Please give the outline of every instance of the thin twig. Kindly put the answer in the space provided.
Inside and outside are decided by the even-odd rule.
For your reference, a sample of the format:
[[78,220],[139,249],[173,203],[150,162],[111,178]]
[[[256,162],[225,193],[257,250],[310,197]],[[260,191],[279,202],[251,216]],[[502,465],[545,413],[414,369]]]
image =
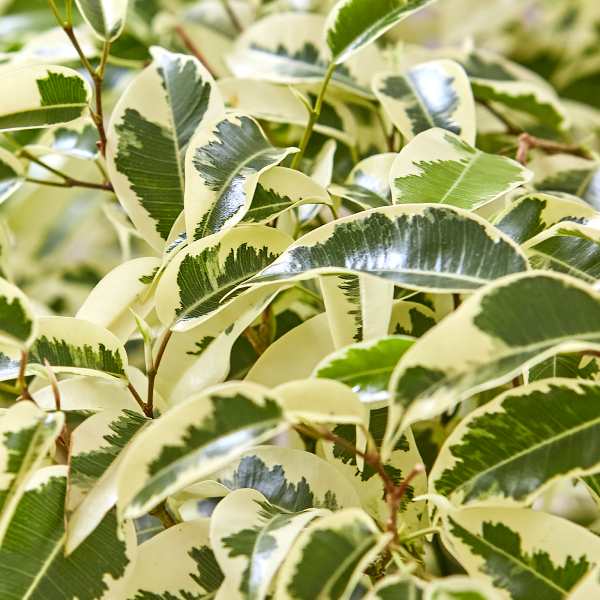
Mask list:
[[415,465],[411,472],[398,487],[394,486],[392,493],[386,495],[386,502],[388,503],[389,515],[387,526],[387,531],[392,534],[392,541],[395,545],[399,543],[397,523],[398,514],[402,499],[411,481],[417,476],[425,470],[424,465],[420,463]]
[[40,185],[44,185],[52,187],[62,187],[66,188],[79,187],[102,190],[105,191],[114,192],[114,188],[110,182],[96,183],[80,181],[68,177],[62,182],[57,182],[32,178],[26,178],[26,181],[30,183],[35,183]]
[[478,98],[477,102],[484,106],[499,120],[507,127],[507,133],[510,135],[519,135],[523,130],[517,126],[507,118],[503,114],[496,110],[490,102],[486,100],[479,100]]
[[242,335],[249,341],[256,353],[260,356],[266,351],[270,344],[271,339],[271,305],[267,305],[262,314],[261,321],[257,332],[253,327],[249,326],[243,331]]
[[225,9],[232,24],[234,28],[238,34],[242,32],[243,28],[237,16],[229,3],[229,0],[222,0]]
[[526,133],[521,133],[518,138],[518,147],[515,160],[523,165],[526,165],[529,148],[530,149],[536,148],[541,149],[550,154],[562,153],[577,156],[582,158],[591,159],[590,154],[584,149],[560,142],[551,141],[538,138]]
[[520,376],[516,376],[512,381],[513,388],[516,388],[520,386],[521,384],[520,380]]
[[175,26],[174,29],[175,33],[179,36],[182,42],[186,48],[194,57],[198,59],[201,63],[213,77],[217,77],[214,72],[200,51],[195,44],[194,44],[181,26]]
[[145,414],[150,418],[154,418],[153,412],[154,390],[156,376],[165,351],[173,332],[171,330],[167,330],[163,336],[152,368],[149,370],[147,375],[148,379],[148,389],[147,402],[144,409]]
[[134,387],[130,381],[127,385],[127,387],[130,392],[144,413],[146,410],[146,405],[141,397],[137,391]]
[[28,362],[28,352],[25,350],[21,352],[21,360],[19,372],[17,380],[17,389],[19,390],[20,396],[17,400],[29,400],[35,402],[29,393],[25,374],[27,362]]
[[166,507],[166,502],[162,501],[158,506],[153,509],[149,511],[149,514],[160,521],[166,529],[178,524],[176,522],[168,511]]
[[457,293],[453,293],[454,310],[458,309],[462,302],[460,296],[461,295]]
[[47,358],[44,358],[44,362],[45,366],[53,393],[55,401],[56,408],[57,412],[61,410],[61,404],[60,393],[57,380],[50,363]]

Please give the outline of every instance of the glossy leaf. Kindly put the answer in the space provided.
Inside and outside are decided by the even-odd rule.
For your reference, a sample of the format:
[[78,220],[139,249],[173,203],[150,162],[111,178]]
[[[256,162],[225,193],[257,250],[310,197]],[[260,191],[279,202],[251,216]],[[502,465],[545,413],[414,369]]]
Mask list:
[[114,41],[121,33],[125,24],[125,19],[128,7],[128,0],[76,0],[77,5],[83,17],[98,38],[104,41]]
[[425,130],[403,148],[392,166],[390,173],[390,184],[394,202],[398,204],[428,202],[454,206],[466,210],[473,210],[531,180],[533,173],[515,161],[506,157],[488,154],[473,147],[453,133],[437,128]]
[[26,148],[35,154],[57,154],[65,156],[83,159],[95,159],[99,154],[98,148],[96,144],[99,140],[98,130],[89,117],[70,124],[47,130],[40,138],[36,145],[30,145]]
[[215,118],[224,115],[224,105],[213,78],[197,59],[188,55],[175,54],[153,46],[151,64],[134,79],[115,107],[107,134],[107,167],[117,196],[136,227],[153,247],[161,252],[172,226],[184,207],[184,159],[187,147],[194,134]]
[[20,347],[24,349],[30,346],[33,342],[37,334],[38,326],[33,310],[28,299],[17,287],[5,280],[0,278],[0,342]]

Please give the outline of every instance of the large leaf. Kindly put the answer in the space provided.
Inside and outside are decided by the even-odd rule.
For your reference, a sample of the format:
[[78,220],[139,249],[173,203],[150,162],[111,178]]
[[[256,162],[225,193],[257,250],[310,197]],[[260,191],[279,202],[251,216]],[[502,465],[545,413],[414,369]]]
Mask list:
[[526,261],[517,246],[505,236],[482,219],[459,209],[426,204],[393,206],[375,209],[344,218],[323,226],[299,239],[272,264],[252,279],[249,283],[262,283],[308,279],[318,275],[346,273],[379,277],[410,289],[438,292],[470,292],[499,277],[527,269]]
[[567,597],[568,593],[600,560],[600,539],[588,531],[566,520],[542,512],[527,509],[495,508],[470,508],[444,514],[443,538],[452,548],[469,575],[475,578],[486,580],[504,592],[503,597],[514,600],[529,600],[536,598],[547,600],[561,600]]
[[327,42],[332,54],[334,64],[339,64],[343,62],[353,54],[376,39],[399,22],[419,9],[432,3],[434,0],[339,0],[334,6],[328,16],[325,26]]
[[60,413],[52,415],[46,414],[29,401],[22,401],[12,406],[0,420],[0,546],[12,517],[29,481],[46,455],[50,451],[64,424],[64,416]]
[[307,204],[332,204],[332,200],[324,187],[306,175],[298,171],[281,167],[273,167],[262,174],[258,181],[250,207],[241,221],[241,224],[265,224],[271,221],[286,211]]
[[[226,57],[228,66],[236,77],[247,78],[292,84],[304,82],[320,83],[325,77],[330,61],[330,53],[326,45],[323,34],[326,19],[324,15],[296,12],[269,15],[249,26],[236,40],[233,52]],[[370,83],[373,73],[390,67],[382,58],[377,46],[373,45],[350,59],[345,65],[336,67],[331,78],[331,83],[363,96],[372,97]]]
[[[274,228],[262,226],[246,226],[220,232],[198,240],[179,252],[163,273],[157,289],[156,301],[158,317],[164,325],[175,331],[186,331],[198,325],[211,315],[227,306],[226,296],[237,287],[272,263],[293,241],[290,236]],[[270,292],[265,289],[265,297]]]
[[13,91],[9,94],[5,93],[0,100],[0,130],[26,129],[50,126],[67,123],[86,117],[89,113],[89,105],[92,93],[90,84],[77,72],[69,68],[58,66],[37,66],[15,71],[0,77],[0,89]]
[[468,415],[457,427],[446,441],[439,454],[430,476],[430,490],[448,497],[455,504],[528,504],[545,489],[559,478],[589,474],[598,469],[600,462],[600,451],[595,447],[600,429],[600,388],[597,384],[564,379],[547,379],[508,391]]
[[160,259],[152,257],[142,257],[122,264],[106,275],[90,293],[77,313],[77,318],[89,321],[105,328],[115,335],[124,344],[136,329],[136,323],[131,310],[144,319],[154,306],[154,296],[147,293],[153,281],[153,276],[161,265]]
[[233,226],[243,218],[248,210],[261,174],[278,163],[290,153],[297,152],[296,148],[279,149],[272,146],[256,121],[242,113],[229,113],[226,118],[219,117],[210,121],[191,141],[186,154],[186,182],[185,199],[186,229],[190,240],[196,240]]
[[132,569],[136,553],[136,542],[133,524],[126,523],[118,538],[118,527],[115,511],[110,512],[81,546],[69,556],[65,556],[65,540],[64,507],[66,488],[67,466],[53,466],[38,471],[30,482],[18,506],[7,532],[0,550],[0,597],[36,600],[44,600],[54,595],[66,600],[95,600],[116,596]]
[[351,388],[363,402],[386,401],[389,397],[388,391],[389,381],[392,373],[403,354],[411,347],[415,340],[404,336],[389,336],[352,345],[337,351],[327,357],[318,364],[313,373],[314,377],[331,379],[339,381]]
[[159,419],[152,422],[136,439],[127,453],[120,469],[119,492],[119,506],[124,517],[130,516],[138,517],[154,507],[171,494],[182,489],[233,459],[249,447],[267,440],[289,427],[284,420],[282,406],[265,387],[243,382],[231,382],[211,389],[175,408]]
[[374,92],[390,119],[408,141],[420,133],[431,128],[440,128],[451,132],[461,137],[468,144],[474,147],[476,134],[475,119],[475,106],[469,80],[463,68],[456,61],[446,60],[438,60],[420,64],[403,74],[387,73],[379,73],[375,75],[372,84]]
[[248,600],[264,600],[277,571],[296,539],[312,520],[331,514],[329,510],[309,509],[295,514],[284,512],[269,503],[264,495],[252,489],[241,489],[231,493],[218,504],[211,518],[210,538],[216,558],[225,576],[234,582],[241,595]]
[[187,147],[194,133],[216,117],[224,114],[223,101],[212,77],[196,58],[186,55],[172,53],[154,46],[151,50],[153,57],[152,64],[136,77],[115,106],[107,135],[107,166],[117,196],[138,230],[151,245],[161,252],[172,226],[184,207],[184,159]]
[[465,210],[473,210],[531,180],[533,173],[515,161],[506,157],[488,154],[473,147],[451,132],[434,127],[417,135],[400,153],[392,166],[390,173],[390,184],[394,203],[416,203],[427,202],[444,204],[458,207]]
[[213,597],[223,580],[223,575],[215,559],[209,540],[209,518],[190,522],[178,524],[166,530],[139,546],[136,565],[124,588],[119,595],[120,600],[160,599],[169,600],[198,598],[208,600]]
[[578,353],[559,353],[529,368],[527,382],[531,382],[555,377],[596,381],[600,380],[600,365],[597,357],[587,356]]
[[25,171],[19,160],[10,152],[4,148],[0,148],[0,203],[11,195],[25,182]]
[[37,335],[38,325],[32,308],[26,296],[15,286],[4,279],[0,278],[0,342],[18,346],[24,349],[31,345]]
[[90,417],[74,430],[71,439],[69,462],[68,494],[65,509],[67,524],[66,552],[71,554],[92,532],[117,501],[118,487],[118,468],[122,460],[124,450],[149,419],[140,413],[129,410],[111,409]]
[[128,0],[76,0],[77,5],[83,17],[98,38],[104,41],[114,41],[121,33],[125,24],[125,19],[128,7]]
[[523,243],[560,222],[575,220],[583,225],[600,223],[599,214],[592,208],[584,204],[559,198],[546,194],[538,193],[521,197],[496,216],[493,225],[505,233],[519,244]]
[[346,509],[312,523],[299,537],[283,563],[273,600],[325,600],[331,598],[348,600],[363,571],[390,539],[381,533],[374,523],[362,510]]
[[[574,278],[556,274],[536,272],[509,276],[472,295],[453,313],[429,332],[402,357],[390,382],[392,425],[386,434],[386,449],[392,445],[396,435],[408,424],[438,415],[474,393],[495,387],[510,380],[522,371],[557,353],[583,350],[600,343],[600,296],[588,285]],[[457,347],[456,336],[465,341]]]

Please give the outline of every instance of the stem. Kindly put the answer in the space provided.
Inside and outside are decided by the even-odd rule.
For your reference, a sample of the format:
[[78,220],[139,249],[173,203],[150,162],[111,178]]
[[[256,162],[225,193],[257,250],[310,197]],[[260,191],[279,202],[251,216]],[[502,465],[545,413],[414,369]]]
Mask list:
[[562,153],[574,155],[583,158],[589,159],[591,158],[588,152],[581,148],[572,146],[564,143],[541,139],[533,136],[527,133],[521,133],[518,138],[519,143],[517,153],[515,159],[523,165],[526,165],[528,153],[529,149],[536,148],[541,149],[551,154],[558,153]]
[[56,410],[59,411],[61,410],[61,404],[60,393],[57,381],[51,365],[47,358],[45,358],[44,361],[45,366],[50,382],[55,400]]
[[207,70],[214,79],[216,76],[214,72],[200,51],[195,44],[194,44],[181,26],[175,26],[174,29],[175,33],[179,36],[186,49],[196,58],[200,61],[200,62]]
[[253,347],[256,353],[260,356],[266,351],[270,344],[271,332],[271,305],[268,305],[263,311],[258,331],[255,331],[253,327],[248,327],[244,330],[243,334]]
[[328,69],[320,91],[316,101],[314,109],[310,113],[309,120],[300,143],[300,151],[296,153],[291,164],[291,169],[297,169],[303,156],[315,125],[320,115],[321,108],[328,85],[336,66],[335,63],[331,63]]
[[27,400],[34,401],[29,393],[25,374],[28,357],[28,353],[26,350],[21,352],[21,359],[20,368],[17,380],[17,389],[19,390],[20,396],[17,400]]
[[516,388],[520,386],[521,384],[520,380],[520,376],[517,375],[512,381],[513,388]]
[[66,16],[66,25],[68,26],[72,25],[72,0],[65,0]]
[[455,311],[461,304],[460,294],[456,293],[453,293],[454,309]]
[[1,382],[0,383],[0,391],[3,391],[18,396],[20,393],[17,387],[12,385]]
[[64,182],[56,182],[31,178],[26,178],[26,182],[55,187],[62,187],[66,188],[77,187],[82,187],[92,189],[97,189],[112,192],[114,191],[112,184],[108,182],[101,183],[101,184],[76,180],[69,177],[68,176]]
[[64,24],[62,20],[62,18],[55,4],[54,0],[48,0],[49,5],[55,17],[61,26],[62,27],[64,28]]
[[389,511],[389,516],[387,526],[387,531],[392,534],[392,541],[395,545],[399,543],[397,523],[397,518],[402,499],[411,481],[417,476],[424,471],[424,465],[419,463],[420,464],[415,465],[412,471],[404,480],[399,487],[394,487],[391,493],[386,493],[386,502],[388,503]]
[[173,333],[171,330],[167,330],[163,336],[152,368],[148,372],[148,390],[147,403],[145,404],[144,411],[149,418],[154,418],[153,413],[154,388],[156,375],[168,343]]
[[150,511],[149,510],[149,514],[160,521],[166,529],[178,524],[177,523],[166,509],[166,501],[163,501],[156,507]]
[[141,397],[137,391],[131,383],[130,381],[127,385],[127,387],[130,392],[142,410],[143,411],[145,412],[146,408],[146,406]]
[[415,539],[431,534],[440,533],[441,529],[438,527],[431,527],[415,532],[412,534],[405,536],[400,539],[400,543],[404,543],[409,542]]
[[230,5],[228,0],[222,0],[225,9],[232,24],[234,28],[238,34],[242,32],[243,28],[231,6]]
[[499,120],[507,127],[507,133],[510,135],[519,135],[523,130],[518,127],[502,114],[494,108],[490,102],[486,100],[477,100],[480,104],[484,106]]
[[333,220],[337,220],[339,219],[339,215],[337,211],[337,210],[333,204],[332,203],[329,207],[333,217]]

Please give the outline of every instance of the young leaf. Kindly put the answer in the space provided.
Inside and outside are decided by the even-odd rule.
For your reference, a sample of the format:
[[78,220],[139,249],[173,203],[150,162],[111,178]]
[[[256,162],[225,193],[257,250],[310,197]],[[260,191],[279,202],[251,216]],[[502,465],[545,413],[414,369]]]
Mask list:
[[312,278],[318,275],[346,273],[379,277],[409,289],[437,292],[470,292],[499,277],[527,269],[525,258],[514,243],[482,219],[459,209],[427,204],[393,206],[375,209],[329,223],[306,235],[292,245],[271,265],[248,282],[262,284],[275,281],[294,281]]
[[600,556],[600,540],[585,529],[566,520],[543,512],[526,509],[525,508],[473,508],[445,513],[443,539],[450,544],[468,574],[472,577],[490,582],[497,588],[504,591],[504,596],[513,600],[530,600],[537,597],[546,600],[563,600],[574,587],[597,563]]
[[66,600],[97,600],[116,596],[131,572],[135,560],[136,550],[135,532],[132,523],[126,523],[119,537],[117,519],[114,511],[109,512],[87,540],[72,554],[65,556],[65,543],[64,506],[66,490],[67,466],[54,466],[39,470],[29,483],[13,517],[0,550],[0,597],[42,600],[55,590],[60,589],[60,597]]
[[402,149],[391,168],[390,175],[390,184],[394,203],[418,203],[425,199],[429,202],[454,206],[471,211],[533,179],[533,172],[509,158],[485,153],[471,146],[453,133],[435,127],[421,133]]
[[327,43],[331,51],[333,63],[338,64],[343,62],[353,54],[369,44],[402,20],[421,8],[433,2],[433,0],[339,0],[330,11],[325,26]]
[[209,518],[196,521],[178,524],[166,530],[139,546],[136,565],[124,588],[119,595],[120,600],[160,599],[199,598],[212,599],[223,580],[223,575],[215,559],[209,540]]
[[347,600],[358,582],[363,570],[387,544],[389,538],[381,533],[374,523],[362,510],[346,509],[312,523],[299,537],[283,563],[273,600],[324,600],[332,597]]
[[272,146],[256,121],[242,113],[229,113],[226,118],[218,117],[209,122],[191,141],[186,156],[185,165],[186,181],[185,200],[186,228],[189,240],[196,240],[231,227],[240,221],[247,213],[260,176],[265,171],[274,166],[289,154],[297,152],[296,148],[279,149]]
[[114,41],[121,33],[125,24],[125,19],[128,7],[128,0],[76,0],[77,5],[84,19],[92,29],[95,35],[101,40],[107,42]]
[[122,264],[106,275],[96,286],[89,295],[77,313],[77,318],[89,321],[105,328],[116,336],[124,344],[136,329],[136,322],[131,310],[143,317],[147,316],[154,304],[154,296],[148,294],[148,289],[153,281],[153,275],[161,267],[161,260],[153,257],[145,257],[132,260]]
[[262,174],[258,181],[250,207],[241,221],[240,224],[266,224],[290,209],[309,204],[332,204],[331,198],[326,190],[314,180],[299,171],[281,167],[273,167]]
[[593,383],[563,379],[547,379],[508,391],[468,415],[454,430],[441,449],[430,476],[430,491],[449,497],[454,504],[529,504],[557,479],[588,474],[596,470],[600,461],[600,451],[594,448],[600,429],[600,387]]
[[0,131],[45,127],[72,122],[87,116],[92,92],[90,84],[75,70],[60,66],[36,66],[12,72],[0,77],[0,88],[13,91],[9,94],[3,94],[0,100]]
[[130,442],[150,420],[140,413],[129,410],[112,409],[104,411],[89,418],[73,431],[71,440],[69,463],[68,493],[65,508],[67,527],[66,552],[70,554],[91,534],[100,522],[117,501],[118,485],[118,470],[123,458],[123,453]]
[[470,146],[474,146],[476,133],[475,118],[475,106],[469,80],[463,68],[457,62],[443,59],[420,64],[403,74],[387,73],[376,73],[372,83],[373,90],[390,119],[408,141],[412,140],[418,134],[431,128],[441,128],[459,136]]
[[15,286],[4,279],[0,278],[0,342],[20,347],[24,349],[30,346],[35,339],[38,329],[38,325],[35,315],[27,297]]
[[0,545],[19,502],[29,481],[46,455],[50,451],[64,424],[64,414],[47,414],[28,401],[22,401],[13,405],[0,419]]
[[184,160],[187,147],[194,134],[215,118],[224,115],[224,104],[211,74],[192,56],[172,53],[158,47],[151,47],[153,62],[136,77],[115,106],[107,134],[107,168],[118,198],[138,230],[153,247],[161,253],[172,226],[184,207]]
[[494,226],[510,237],[518,244],[522,244],[558,223],[575,219],[582,225],[597,223],[600,216],[592,207],[578,202],[574,202],[546,194],[537,193],[521,197],[496,216],[493,222]]
[[[291,237],[277,229],[263,226],[246,226],[224,231],[198,240],[179,252],[165,270],[158,285],[156,297],[158,317],[164,325],[172,330],[181,332],[191,329],[227,306],[227,295],[251,277],[272,263],[293,241]],[[230,325],[235,318],[224,326]],[[270,292],[266,290],[265,297]]]
[[327,357],[319,363],[313,372],[312,377],[325,378],[340,381],[352,389],[363,402],[371,402],[384,401],[389,398],[388,390],[389,380],[393,371],[403,354],[411,347],[415,340],[404,336],[389,336],[352,345],[337,351]]
[[0,202],[2,202],[14,193],[25,181],[25,172],[19,160],[10,152],[4,148],[0,148]]
[[136,439],[127,453],[120,469],[119,490],[120,515],[138,517],[154,507],[171,494],[182,489],[235,458],[249,447],[273,437],[287,428],[281,404],[263,386],[242,382],[230,382],[199,394],[171,410],[159,420],[155,420]]
[[[438,415],[474,393],[495,387],[510,380],[521,372],[523,367],[528,368],[557,353],[584,350],[600,343],[600,297],[591,286],[568,276],[534,271],[506,277],[469,297],[456,311],[428,333],[402,357],[390,381],[391,407],[390,427],[386,434],[386,449],[390,447],[401,429],[411,423]],[[457,346],[453,340],[458,331],[463,339],[468,339],[470,343]]]
[[310,509],[295,514],[284,512],[269,503],[263,494],[251,489],[240,489],[231,493],[218,504],[211,518],[210,537],[215,556],[225,576],[235,584],[241,595],[249,600],[264,600],[277,571],[296,539],[312,520],[332,514],[328,510]]

